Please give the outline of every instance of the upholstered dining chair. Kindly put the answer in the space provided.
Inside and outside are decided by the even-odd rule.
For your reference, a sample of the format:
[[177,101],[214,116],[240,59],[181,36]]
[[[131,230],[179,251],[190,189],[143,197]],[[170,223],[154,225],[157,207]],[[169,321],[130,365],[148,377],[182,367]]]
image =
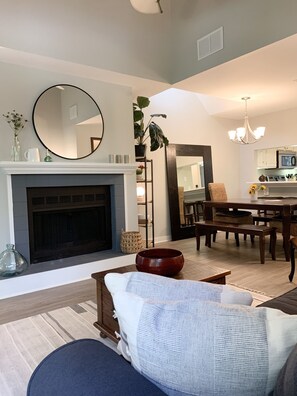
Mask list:
[[[215,221],[228,223],[239,224],[253,224],[253,218],[252,213],[248,211],[238,210],[231,210],[227,208],[222,208],[216,207],[218,208],[213,208],[213,220]],[[208,188],[210,195],[211,201],[227,201],[228,197],[224,183],[209,183]],[[235,234],[236,242],[238,246],[239,243],[238,235]],[[226,233],[226,239],[228,239],[228,233]],[[246,235],[244,237],[246,240]]]
[[[253,224],[252,212],[248,211],[238,210],[231,210],[227,208],[214,208],[213,213],[213,220],[223,222],[235,223],[244,224]],[[209,183],[208,186],[210,197],[212,201],[227,201],[228,199],[227,194],[224,183]]]

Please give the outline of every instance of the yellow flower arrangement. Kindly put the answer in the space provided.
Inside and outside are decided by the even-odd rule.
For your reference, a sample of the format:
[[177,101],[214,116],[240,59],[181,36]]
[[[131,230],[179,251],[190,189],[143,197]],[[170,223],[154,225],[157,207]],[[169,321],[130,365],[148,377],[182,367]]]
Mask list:
[[254,194],[258,191],[262,191],[266,190],[266,186],[262,184],[258,186],[257,184],[252,184],[249,189],[249,194]]

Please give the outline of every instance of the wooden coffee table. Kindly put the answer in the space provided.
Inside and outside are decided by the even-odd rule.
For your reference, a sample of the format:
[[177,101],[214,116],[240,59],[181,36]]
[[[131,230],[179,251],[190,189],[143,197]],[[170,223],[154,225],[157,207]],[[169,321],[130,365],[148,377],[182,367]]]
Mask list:
[[[119,341],[116,337],[115,332],[119,333],[119,329],[118,322],[113,318],[114,308],[111,296],[104,283],[104,276],[108,273],[123,273],[137,270],[135,265],[130,265],[121,267],[110,270],[99,272],[92,274],[92,278],[96,279],[97,307],[97,320],[94,325],[100,332],[101,337],[108,337],[116,343]],[[219,284],[225,284],[227,275],[231,274],[231,270],[226,270],[216,267],[204,265],[202,267],[197,263],[191,260],[185,260],[184,267],[178,275],[173,278],[177,279],[181,279],[197,281],[202,281]]]

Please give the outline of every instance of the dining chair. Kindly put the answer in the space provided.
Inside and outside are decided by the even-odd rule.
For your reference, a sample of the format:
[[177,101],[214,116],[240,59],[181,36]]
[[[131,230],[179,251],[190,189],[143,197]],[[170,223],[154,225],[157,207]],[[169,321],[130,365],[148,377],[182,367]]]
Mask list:
[[[240,210],[231,210],[228,208],[222,208],[216,207],[218,208],[213,208],[213,220],[215,221],[236,224],[253,224],[253,219],[252,212],[248,211]],[[211,200],[214,201],[223,201],[223,202],[228,200],[226,189],[224,183],[209,183],[208,188]],[[236,243],[239,244],[238,235],[235,234]],[[228,239],[228,232],[226,232],[226,239]],[[244,239],[246,240],[246,235],[244,235]]]
[[297,237],[292,237],[290,241],[290,250],[291,266],[291,270],[289,276],[289,281],[292,282],[294,276],[295,270],[295,250],[297,247]]
[[[282,233],[283,229],[282,217],[281,215],[277,215],[270,220],[270,227],[274,227],[278,233]],[[290,231],[290,235],[293,236],[297,237],[297,217],[296,215],[292,215],[291,218]]]
[[253,218],[254,224],[258,225],[261,223],[263,223],[265,225],[269,224],[271,220],[273,220],[275,217],[279,215],[279,212],[277,211],[265,210],[258,210],[256,215],[253,215]]
[[[248,211],[240,210],[231,210],[228,208],[220,208],[218,207],[213,209],[213,220],[223,222],[237,223],[244,224],[253,224],[252,212]],[[212,201],[223,201],[223,202],[228,200],[226,189],[224,183],[209,183],[208,186],[210,197]]]

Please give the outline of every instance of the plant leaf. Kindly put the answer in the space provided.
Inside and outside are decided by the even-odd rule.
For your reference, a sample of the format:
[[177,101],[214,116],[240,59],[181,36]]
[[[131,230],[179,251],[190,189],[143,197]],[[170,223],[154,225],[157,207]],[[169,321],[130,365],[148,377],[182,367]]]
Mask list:
[[153,122],[151,122],[151,124],[149,126],[149,131],[151,143],[150,149],[151,151],[155,151],[159,148],[162,148],[164,144],[166,146],[167,146],[169,142],[167,138],[164,135],[162,130],[158,125]]
[[143,112],[140,110],[134,110],[133,114],[134,116],[134,122],[138,122],[138,121],[142,120],[142,119],[144,116]]
[[137,103],[140,109],[141,109],[145,108],[149,106],[150,102],[149,98],[141,96],[138,96],[137,99]]

